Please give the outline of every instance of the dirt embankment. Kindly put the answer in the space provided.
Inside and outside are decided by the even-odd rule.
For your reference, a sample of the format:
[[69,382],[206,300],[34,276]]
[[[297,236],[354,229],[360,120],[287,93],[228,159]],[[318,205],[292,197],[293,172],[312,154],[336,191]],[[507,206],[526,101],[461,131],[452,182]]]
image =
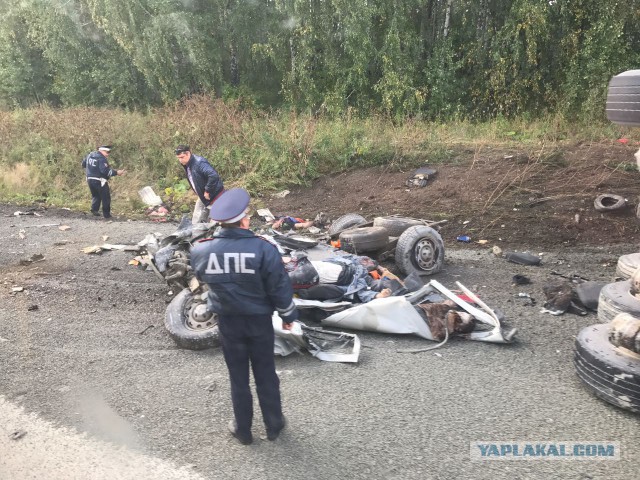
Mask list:
[[[533,156],[514,151],[486,148],[476,151],[470,150],[458,157],[453,165],[429,165],[438,171],[423,189],[404,185],[414,170],[398,171],[389,167],[370,168],[320,178],[308,188],[295,188],[285,198],[269,197],[263,202],[277,215],[291,215],[312,218],[321,210],[333,218],[349,212],[357,212],[368,218],[381,215],[397,214],[434,220],[448,220],[441,232],[446,243],[455,242],[455,237],[461,234],[469,235],[474,241],[482,239],[513,248],[546,247],[632,243],[640,241],[640,224],[636,217],[635,208],[638,201],[640,178],[633,155],[638,145],[610,144],[583,144],[550,153]],[[620,211],[603,213],[594,210],[594,198],[603,193],[618,194],[628,199],[628,206]]]

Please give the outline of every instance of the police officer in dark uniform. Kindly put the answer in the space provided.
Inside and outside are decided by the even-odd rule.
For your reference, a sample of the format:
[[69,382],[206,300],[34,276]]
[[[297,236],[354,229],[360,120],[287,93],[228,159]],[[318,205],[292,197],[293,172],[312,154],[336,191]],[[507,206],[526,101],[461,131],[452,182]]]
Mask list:
[[117,170],[110,168],[107,160],[111,150],[111,145],[102,145],[82,160],[82,168],[86,169],[86,176],[88,185],[92,196],[91,211],[94,216],[99,216],[100,205],[102,204],[103,215],[105,219],[111,219],[111,213],[110,211],[111,201],[110,189],[108,183],[108,179],[113,176],[125,174],[125,170]]
[[283,320],[283,329],[290,329],[293,321],[297,319],[297,311],[293,302],[293,291],[290,279],[284,268],[281,256],[275,246],[248,230],[250,218],[247,212],[250,196],[244,189],[231,189],[223,193],[211,207],[210,218],[221,223],[220,233],[195,245],[191,252],[191,265],[197,278],[210,286],[209,301],[219,313],[219,328],[223,352],[230,376],[232,401],[235,419],[229,426],[231,432],[242,444],[250,444],[253,440],[251,431],[253,412],[253,404],[249,381],[249,364],[253,371],[260,406],[269,440],[275,440],[286,423],[282,411],[278,377],[275,369],[272,315],[275,309]]

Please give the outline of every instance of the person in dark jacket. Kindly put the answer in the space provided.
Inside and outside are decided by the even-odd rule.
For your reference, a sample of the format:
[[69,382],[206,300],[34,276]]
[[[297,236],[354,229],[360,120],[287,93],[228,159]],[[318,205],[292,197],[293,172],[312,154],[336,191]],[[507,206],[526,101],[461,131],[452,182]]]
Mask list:
[[229,371],[232,401],[235,420],[229,424],[230,432],[243,444],[250,444],[253,440],[251,430],[253,414],[253,402],[249,382],[249,366],[251,365],[268,440],[275,440],[287,423],[282,411],[278,377],[275,370],[274,347],[273,312],[277,311],[282,320],[282,328],[289,331],[298,315],[293,299],[293,289],[276,246],[248,230],[250,218],[248,213],[249,195],[244,189],[231,189],[223,193],[211,208],[210,218],[221,223],[221,230],[214,237],[197,243],[191,250],[191,264],[197,279],[209,286],[209,303],[219,315],[218,323],[224,358]]
[[100,209],[101,203],[104,219],[111,219],[111,196],[108,181],[111,177],[124,174],[126,170],[116,170],[109,167],[108,158],[112,147],[109,145],[102,145],[97,148],[97,151],[92,152],[85,157],[82,162],[82,168],[85,169],[87,182],[92,196],[91,211],[94,216],[100,216]]
[[224,190],[223,182],[218,173],[209,163],[206,158],[192,154],[188,145],[179,145],[175,150],[175,154],[185,170],[189,182],[192,188],[198,197],[192,218],[192,223],[200,223],[208,221],[210,208],[214,201],[221,195]]

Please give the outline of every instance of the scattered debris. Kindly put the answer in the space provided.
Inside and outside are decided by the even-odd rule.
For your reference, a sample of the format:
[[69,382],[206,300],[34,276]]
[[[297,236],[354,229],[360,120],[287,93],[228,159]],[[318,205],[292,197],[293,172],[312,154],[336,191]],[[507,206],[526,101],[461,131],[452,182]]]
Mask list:
[[49,227],[60,226],[60,223],[55,223],[53,224],[47,224],[29,225],[25,225],[24,228],[38,228]]
[[33,304],[35,305],[31,305],[26,309],[29,311],[35,311],[39,309],[38,305],[37,305]]
[[154,328],[155,328],[155,325],[149,325],[139,332],[137,332],[141,335],[142,335],[148,331],[149,329]]
[[502,256],[503,251],[502,250],[499,246],[494,246],[492,249],[493,254],[499,257]]
[[25,239],[26,237],[26,231],[24,229],[20,229],[19,234],[18,234],[21,239]]
[[256,211],[257,215],[261,217],[267,223],[275,221],[275,217],[268,208],[263,208],[265,209],[257,209]]
[[479,239],[476,243],[483,245],[489,242],[487,241],[489,240],[482,239],[480,241]]
[[151,186],[146,186],[138,191],[139,196],[146,205],[151,206],[157,206],[162,205],[163,201],[153,190]]
[[456,240],[461,242],[468,243],[472,240],[471,239],[469,236],[465,235],[460,235],[456,237]]
[[408,187],[416,187],[423,188],[428,184],[428,180],[433,177],[437,173],[434,169],[426,167],[421,167],[416,170],[410,178],[406,180],[405,185]]
[[522,265],[535,266],[540,265],[541,259],[539,256],[531,254],[527,252],[505,252],[504,257],[510,262]]
[[147,209],[145,213],[154,221],[159,222],[163,222],[167,221],[167,219],[170,213],[168,209],[163,205],[159,205],[154,207]]
[[283,191],[273,194],[274,197],[280,198],[284,198],[291,192],[288,190],[283,190]]
[[24,437],[27,433],[26,431],[22,430],[16,430],[9,435],[9,439],[14,440],[18,440]]
[[62,225],[57,228],[61,231],[66,231],[71,229],[71,227],[67,225]]
[[16,293],[18,292],[22,292],[24,291],[24,287],[18,286],[19,287],[14,287],[12,288],[12,292]]
[[25,266],[29,265],[35,262],[39,262],[44,260],[45,259],[44,255],[40,254],[35,254],[30,257],[31,258],[25,259],[21,259],[19,263],[21,264],[19,265]]
[[12,214],[15,216],[23,216],[25,215],[42,216],[33,210],[28,210],[30,211],[21,212],[23,211],[17,211]]
[[567,281],[553,281],[543,286],[543,291],[547,299],[541,312],[544,313],[549,313],[553,315],[561,315],[568,312],[583,316],[587,313],[574,291],[571,282]]
[[515,285],[523,285],[530,284],[531,280],[527,277],[523,275],[517,274],[512,277],[514,286]]
[[108,235],[104,235],[100,238],[102,238],[103,242],[107,242],[106,241],[109,237]]
[[524,292],[520,292],[515,296],[518,298],[522,298],[526,301],[522,304],[525,306],[534,306],[536,302],[534,298],[529,294]]
[[140,252],[141,247],[137,245],[105,244],[100,245],[96,245],[83,248],[82,251],[87,254],[97,254],[102,253],[103,250],[120,250],[125,251]]
[[206,387],[206,389],[207,391],[212,392],[216,390],[217,388],[217,384],[215,382]]

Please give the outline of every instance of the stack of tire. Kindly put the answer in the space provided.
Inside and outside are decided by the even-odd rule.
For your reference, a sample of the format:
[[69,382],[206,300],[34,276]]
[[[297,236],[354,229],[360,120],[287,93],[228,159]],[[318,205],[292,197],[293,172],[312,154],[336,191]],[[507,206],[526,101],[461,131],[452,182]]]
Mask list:
[[615,275],[622,280],[605,285],[600,292],[597,313],[600,324],[587,327],[580,332],[575,343],[574,364],[578,375],[587,387],[600,398],[616,406],[640,414],[640,294],[640,266],[640,253],[619,256]]
[[[640,414],[640,269],[640,252],[619,257],[615,275],[624,280],[606,285],[601,290],[598,305],[598,318],[602,323],[584,328],[576,338],[575,347],[574,364],[578,375],[587,387],[600,398],[616,406]],[[615,76],[609,82],[606,110],[608,119],[617,124],[631,126],[640,126],[640,70],[630,70]]]
[[328,232],[330,236],[338,236],[341,250],[356,254],[365,254],[393,249],[395,243],[395,262],[400,271],[405,275],[415,273],[421,276],[433,275],[442,269],[444,261],[444,243],[439,233],[434,229],[428,226],[424,220],[396,216],[376,217],[372,226],[362,226],[369,223],[365,218],[358,214],[351,213],[335,219]]

